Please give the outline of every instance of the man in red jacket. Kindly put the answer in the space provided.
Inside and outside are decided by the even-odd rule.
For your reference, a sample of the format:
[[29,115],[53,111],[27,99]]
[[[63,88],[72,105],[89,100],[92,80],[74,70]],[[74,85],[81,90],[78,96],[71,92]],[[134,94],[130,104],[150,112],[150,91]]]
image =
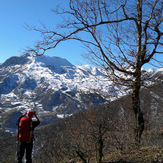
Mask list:
[[[26,159],[27,163],[32,163],[32,152],[34,136],[33,133],[34,128],[38,126],[40,123],[40,122],[37,116],[35,111],[27,111],[29,112],[25,113],[19,117],[17,122],[18,130],[17,136],[18,140],[17,157],[17,163],[22,163],[22,160],[25,152],[26,150]],[[36,121],[33,121],[32,118],[34,115],[36,119]]]

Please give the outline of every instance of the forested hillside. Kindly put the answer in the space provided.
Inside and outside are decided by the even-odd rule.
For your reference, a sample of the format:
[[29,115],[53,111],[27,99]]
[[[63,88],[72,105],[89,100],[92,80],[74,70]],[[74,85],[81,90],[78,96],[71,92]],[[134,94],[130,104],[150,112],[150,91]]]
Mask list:
[[[134,136],[133,132],[134,128],[134,116],[131,109],[130,100],[130,96],[126,96],[113,102],[90,108],[84,111],[82,111],[70,117],[65,118],[53,124],[39,128],[35,133],[36,137],[33,156],[36,163],[44,163],[75,162],[86,162],[84,163],[93,162],[120,162],[120,161],[146,163],[163,161],[163,144],[162,140],[163,136],[163,130],[162,125],[163,121],[162,117],[163,97],[162,91],[163,87],[163,83],[161,83],[150,88],[144,88],[141,92],[141,103],[143,112],[145,119],[145,129],[142,136],[141,144],[139,150],[134,144]],[[16,137],[9,137],[7,138],[1,139],[0,147],[1,151],[1,155],[0,162],[13,162],[16,150]]]

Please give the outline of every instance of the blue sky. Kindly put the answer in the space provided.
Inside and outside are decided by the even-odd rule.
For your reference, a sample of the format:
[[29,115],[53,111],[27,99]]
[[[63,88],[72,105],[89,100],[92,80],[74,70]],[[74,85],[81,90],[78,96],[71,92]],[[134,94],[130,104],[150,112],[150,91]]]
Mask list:
[[[29,31],[23,27],[25,24],[32,25],[39,25],[41,21],[42,22],[46,24],[48,25],[46,26],[54,26],[61,20],[59,16],[50,11],[54,8],[59,4],[63,7],[66,7],[68,0],[0,0],[0,23],[1,21],[0,30],[0,63],[3,63],[4,61],[12,56],[17,56],[22,55],[23,49],[27,46],[28,46],[32,45],[34,41],[37,41],[40,37],[38,33],[33,31]],[[84,49],[82,49],[80,44],[74,41],[73,43],[71,42],[65,42],[60,45],[55,49],[47,52],[47,55],[54,56],[59,56],[63,58],[65,58],[73,64],[76,65],[86,64],[86,61],[81,57],[81,53],[82,55]]]
[[[51,10],[52,9],[59,5],[62,7],[66,7],[69,0],[0,0],[0,56],[0,63],[3,63],[4,61],[12,56],[17,56],[22,55],[23,50],[27,46],[32,46],[35,41],[39,40],[40,37],[38,33],[33,31],[29,31],[24,28],[25,24],[39,26],[41,21],[45,24],[50,27],[56,26],[61,20],[59,16],[54,14]],[[52,56],[58,56],[66,59],[75,65],[88,64],[81,55],[84,53],[85,49],[81,48],[81,44],[75,41],[67,41],[60,44],[56,49],[48,51],[46,54]],[[150,68],[151,66],[147,64],[146,68]]]

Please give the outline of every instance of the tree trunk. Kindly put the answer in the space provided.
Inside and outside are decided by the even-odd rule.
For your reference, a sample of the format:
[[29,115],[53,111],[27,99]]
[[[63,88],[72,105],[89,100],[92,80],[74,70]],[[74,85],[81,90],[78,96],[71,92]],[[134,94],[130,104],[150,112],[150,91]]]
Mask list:
[[135,128],[135,142],[138,147],[140,145],[141,137],[142,134],[144,129],[144,119],[143,114],[140,108],[140,88],[141,82],[140,84],[141,76],[141,69],[135,76],[135,81],[134,79],[133,83],[132,87],[133,85],[132,101],[132,108],[134,112],[135,116],[135,123],[136,121]]
[[101,163],[102,162],[103,152],[103,142],[101,128],[101,124],[99,127],[99,132],[98,145],[97,158],[97,163]]

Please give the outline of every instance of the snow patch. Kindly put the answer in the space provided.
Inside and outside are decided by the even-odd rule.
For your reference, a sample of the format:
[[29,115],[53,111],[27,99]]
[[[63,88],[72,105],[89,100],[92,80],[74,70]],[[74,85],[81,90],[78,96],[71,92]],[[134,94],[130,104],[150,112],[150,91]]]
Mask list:
[[57,114],[57,118],[64,119],[62,118],[68,117],[73,115],[71,114]]

